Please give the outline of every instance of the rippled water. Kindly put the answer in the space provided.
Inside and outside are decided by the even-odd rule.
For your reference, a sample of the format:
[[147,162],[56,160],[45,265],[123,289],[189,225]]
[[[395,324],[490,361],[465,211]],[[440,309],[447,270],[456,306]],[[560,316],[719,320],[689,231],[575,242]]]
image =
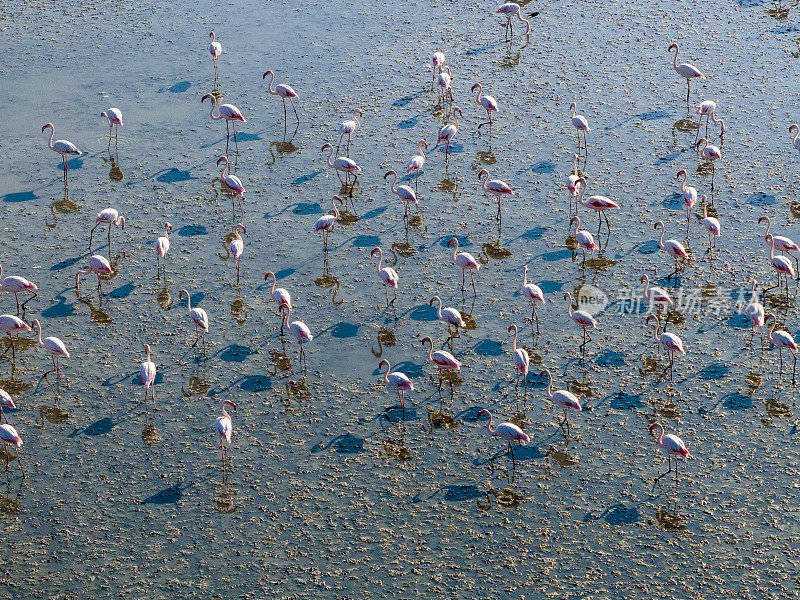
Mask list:
[[[750,340],[747,319],[733,311],[748,278],[774,283],[756,217],[771,215],[776,233],[797,236],[799,158],[786,130],[798,115],[799,7],[761,2],[527,4],[532,34],[507,43],[493,3],[259,3],[235,0],[224,4],[75,2],[2,5],[0,24],[8,45],[0,58],[6,117],[0,127],[3,274],[24,274],[41,288],[23,315],[65,341],[71,352],[61,383],[41,376],[51,363],[21,338],[15,363],[0,362],[0,383],[20,405],[7,415],[23,437],[24,480],[13,462],[0,490],[5,542],[0,552],[0,591],[20,597],[433,597],[716,597],[790,597],[797,592],[797,432],[790,357],[780,377],[777,352]],[[670,42],[710,77],[692,84],[691,105],[714,98],[728,127],[714,175],[713,206],[724,227],[719,252],[708,259],[702,227],[694,220],[689,244],[694,256],[678,281],[665,279],[671,262],[657,251],[652,222],[664,219],[667,237],[684,238],[686,225],[674,172],[686,167],[691,185],[710,195],[711,171],[690,149],[698,133],[688,122],[683,83],[671,69]],[[620,201],[600,259],[586,265],[568,246],[569,216],[562,177],[569,173],[576,140],[566,110],[573,100],[592,125],[585,172],[590,190]],[[388,168],[402,169],[423,136],[432,145],[446,115],[431,89],[430,55],[444,50],[464,118],[448,159],[432,150],[419,184],[421,206],[408,222],[382,176]],[[350,154],[364,169],[326,256],[311,228],[341,187],[319,150],[356,106],[365,111]],[[688,354],[677,358],[672,381],[641,314],[622,314],[626,294],[652,269],[682,302],[669,327],[683,338]],[[222,47],[218,91],[244,111],[234,169],[247,188],[243,216],[221,189],[215,160],[225,151],[224,124],[210,120],[200,98],[215,86],[207,34],[214,27]],[[448,338],[428,301],[434,293],[464,313],[469,327],[451,344],[464,369],[440,394],[419,340],[430,334],[441,347]],[[74,274],[87,260],[88,228],[107,205],[129,218],[110,238],[114,273],[99,295],[90,276],[75,295]],[[279,319],[262,278],[271,269],[314,334],[302,373],[296,343],[279,335]],[[590,284],[610,298],[581,362],[581,333],[568,319],[562,293]],[[656,418],[685,441],[697,460],[682,462],[678,487],[670,477],[652,483],[666,467],[646,429]],[[479,409],[521,423],[533,441],[515,450],[516,474],[512,483],[502,442],[489,439]],[[585,397],[585,412],[571,415],[572,438],[565,440],[539,370]],[[266,94],[261,74],[269,68],[299,93],[300,128],[284,127],[280,99]],[[445,242],[453,235],[481,261],[476,296],[463,291]],[[86,153],[70,162],[68,193],[41,127],[47,121]],[[191,347],[194,331],[178,292],[185,287],[212,319],[206,360]],[[213,423],[223,398],[236,401],[230,469],[223,474]],[[525,397],[516,389],[506,328],[515,322],[533,359]],[[416,381],[404,416],[376,370],[382,357]],[[369,251],[379,243],[402,279],[394,309],[388,309]],[[534,348],[527,304],[518,293],[524,264],[547,295]],[[503,205],[502,229],[475,177],[482,167],[519,191]],[[158,412],[146,412],[138,371],[144,342],[153,347]],[[467,90],[477,81],[501,104],[492,133],[475,131],[485,116]],[[153,244],[167,219],[174,226],[165,282],[157,280]],[[789,299],[773,295],[763,302],[792,333],[798,332],[794,284]],[[98,114],[111,105],[125,113],[117,151],[106,152],[107,127]],[[240,286],[226,244],[239,221],[247,226]],[[94,249],[107,254],[105,230],[97,229]],[[582,222],[594,232],[596,219],[581,209]],[[14,312],[13,297],[2,295],[2,311]]]

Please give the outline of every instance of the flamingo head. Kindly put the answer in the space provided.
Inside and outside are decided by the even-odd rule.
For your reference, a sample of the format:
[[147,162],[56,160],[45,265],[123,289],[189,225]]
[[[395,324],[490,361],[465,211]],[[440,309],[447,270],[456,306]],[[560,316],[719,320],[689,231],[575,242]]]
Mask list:
[[106,112],[104,111],[100,113],[100,116],[103,117],[108,118],[108,116]]
[[434,304],[437,298],[435,295],[430,301],[429,304],[431,307]]
[[171,223],[167,222],[165,224],[165,228],[170,231],[172,231],[173,227],[172,227]]
[[774,243],[774,239],[772,234],[770,233],[765,236],[765,241],[768,245],[772,246]]
[[569,292],[565,292],[564,295],[564,299],[567,300],[572,301],[572,294]]
[[221,165],[220,164],[220,163],[225,162],[226,164],[229,162],[227,156],[221,156],[217,161],[217,166]]
[[700,150],[700,148],[701,144],[705,144],[707,146],[709,141],[704,138],[700,138],[696,143],[695,146],[698,151]]
[[267,71],[263,73],[262,78],[263,79],[267,77],[269,75],[273,75],[273,73],[271,70],[267,70]]
[[214,30],[211,30],[210,34],[209,34],[211,39],[214,40],[215,38],[215,34]]
[[663,426],[658,422],[651,424],[648,428],[648,432],[652,434],[653,430],[660,426],[663,428]]
[[791,124],[788,129],[790,133],[794,131],[798,131],[798,125],[796,124]]
[[237,408],[236,405],[233,401],[229,400],[224,400],[223,402],[223,406],[229,406],[233,408],[234,410]]
[[326,143],[322,146],[321,150],[324,151],[324,150],[332,148],[331,144],[327,143]]
[[475,89],[480,87],[480,85],[478,82],[471,87],[471,91],[475,91]]
[[484,176],[487,178],[488,178],[488,171],[485,169],[481,169],[478,174],[476,178],[480,181]]
[[650,314],[646,319],[646,323],[649,324],[651,320],[652,319],[656,319],[658,322],[659,320],[657,315]]
[[765,216],[763,216],[759,218],[758,222],[759,224],[766,220],[768,221],[769,219],[769,217]]
[[337,201],[342,204],[343,204],[344,206],[345,202],[339,195],[334,195],[333,198],[333,200]]
[[385,179],[389,176],[394,174],[395,176],[396,174],[397,173],[393,170],[389,170],[389,171],[385,173],[384,178]]
[[357,108],[353,110],[353,113],[355,113],[359,115],[359,116],[363,116],[363,110],[361,109]]
[[420,145],[426,148],[427,150],[428,146],[427,141],[423,139],[423,140],[420,141]]
[[669,46],[668,51],[669,52],[676,51],[677,53],[678,48],[677,44],[673,43]]
[[244,225],[241,223],[240,223],[236,226],[241,229],[243,233],[246,233],[246,229]]
[[576,110],[576,105],[574,102],[570,104],[569,110]]
[[207,99],[211,99],[212,103],[214,103],[216,99],[215,98],[212,94],[208,93],[209,94],[205,94],[201,99],[201,103],[205,101]]
[[389,367],[389,363],[388,360],[384,359],[382,359],[378,364],[378,369],[380,370],[385,366]]
[[487,409],[483,409],[477,413],[477,416],[491,416],[491,414],[489,410]]
[[463,114],[460,108],[459,107],[455,107],[453,110],[453,114],[457,113],[456,112],[461,116],[463,117]]
[[447,245],[448,247],[453,246],[453,245],[458,243],[458,242],[457,238],[453,237],[448,240]]
[[658,221],[654,223],[654,229],[658,229],[658,227],[664,227],[664,225],[662,221]]
[[640,279],[640,283],[644,283],[645,281],[649,279],[647,275],[645,274],[643,274]]
[[265,273],[264,278],[265,282],[271,275],[273,278],[275,277],[273,272],[271,271],[269,271]]
[[517,326],[514,324],[513,324],[508,327],[508,332],[515,331],[517,330]]
[[370,256],[371,257],[375,256],[377,254],[381,253],[381,249],[377,247],[371,251]]
[[427,342],[430,342],[432,346],[433,344],[432,338],[428,337],[424,337],[421,341],[421,345],[423,345]]
[[680,178],[682,176],[686,176],[687,174],[688,173],[684,170],[686,169],[682,169],[678,171],[676,175],[676,179]]
[[43,132],[48,128],[54,128],[53,124],[51,123],[47,123],[42,127],[41,131]]

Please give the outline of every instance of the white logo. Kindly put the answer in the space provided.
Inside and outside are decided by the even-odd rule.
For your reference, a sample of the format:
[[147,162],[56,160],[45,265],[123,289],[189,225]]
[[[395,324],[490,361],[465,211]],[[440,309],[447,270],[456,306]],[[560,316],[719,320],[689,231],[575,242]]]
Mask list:
[[608,296],[601,290],[593,285],[584,284],[578,288],[576,296],[578,308],[587,312],[593,316],[605,309],[608,304]]

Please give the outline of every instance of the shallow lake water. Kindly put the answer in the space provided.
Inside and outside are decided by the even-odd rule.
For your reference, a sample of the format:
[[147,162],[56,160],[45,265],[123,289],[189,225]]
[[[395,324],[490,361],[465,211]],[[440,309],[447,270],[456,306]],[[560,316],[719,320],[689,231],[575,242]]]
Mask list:
[[[527,38],[519,21],[509,42],[494,3],[193,2],[0,3],[0,28],[8,44],[0,59],[5,117],[0,125],[0,255],[5,275],[20,274],[38,283],[40,295],[25,306],[24,318],[65,341],[71,353],[59,383],[28,334],[0,361],[0,382],[19,406],[6,414],[23,438],[24,479],[13,459],[0,481],[0,589],[3,597],[428,598],[436,594],[464,598],[782,598],[798,594],[798,393],[791,381],[792,358],[754,339],[737,303],[751,276],[765,286],[776,284],[757,217],[770,215],[775,232],[797,238],[799,156],[786,129],[799,119],[800,7],[760,1],[525,4],[523,15],[538,11]],[[667,238],[685,239],[686,219],[674,173],[684,167],[691,185],[711,197],[712,169],[696,155],[696,104],[714,99],[727,126],[714,174],[713,205],[724,231],[712,256],[698,215],[691,216],[689,263],[675,282],[670,258],[658,251],[654,220],[664,220]],[[577,145],[568,107],[573,100],[592,125],[582,166],[589,190],[622,204],[599,239],[603,253],[585,264],[572,248],[565,178]],[[432,148],[449,111],[431,90],[430,56],[444,51],[463,119],[446,161],[442,147],[429,151],[419,183],[420,206],[407,219],[382,174],[403,168],[423,137]],[[645,272],[680,299],[668,325],[686,344],[671,377],[640,309],[626,313],[627,299]],[[216,161],[226,150],[225,128],[199,99],[215,87],[207,34],[213,27],[222,46],[217,92],[245,113],[231,161],[247,189],[242,210],[222,191]],[[125,230],[112,229],[110,255],[114,270],[99,295],[92,275],[75,291],[74,274],[88,260],[88,236],[97,213],[111,205],[127,218]],[[364,112],[349,153],[364,170],[355,189],[345,191],[320,150],[355,107]],[[305,348],[308,369],[302,370],[294,338],[280,335],[280,319],[263,278],[272,269],[315,337]],[[582,356],[582,332],[569,319],[563,293],[582,289],[608,299]],[[686,442],[695,459],[681,462],[677,488],[661,453],[646,428],[657,419]],[[503,441],[489,438],[481,408],[522,425],[532,442],[516,449],[513,482]],[[584,399],[584,411],[570,414],[571,436],[564,437],[557,408],[546,399],[545,369]],[[419,340],[428,335],[464,363],[460,376],[441,388]],[[69,161],[68,190],[41,126],[48,121],[85,153]],[[327,255],[312,227],[336,193],[347,192],[347,215],[330,235]],[[774,289],[762,302],[792,334],[798,333],[797,286],[791,281],[788,298]],[[480,261],[475,293],[464,289],[446,244],[452,235]],[[229,467],[223,471],[214,423],[222,399],[236,401]],[[508,326],[515,322],[533,360],[525,394],[515,383]],[[376,368],[383,357],[416,382],[403,412]],[[397,300],[390,309],[369,252],[378,244],[401,277]],[[266,89],[266,69],[298,91],[299,128]],[[667,48],[672,41],[709,79],[692,81],[689,107]],[[468,327],[451,343],[429,300],[435,294],[464,313]],[[180,289],[210,315],[206,357],[191,346],[195,336]],[[157,411],[147,410],[138,374],[145,342],[154,350]],[[523,265],[548,298],[538,310],[541,334],[532,339],[530,306],[520,293]],[[518,191],[498,210],[476,181],[481,167]],[[501,104],[490,134],[470,88],[478,81]],[[158,279],[153,245],[168,220],[173,226],[165,277]],[[227,245],[238,222],[247,227],[240,285]],[[126,122],[109,152],[103,109],[120,106]],[[109,255],[104,225],[95,232],[93,251]],[[596,233],[597,217],[581,208],[581,223]],[[1,295],[1,312],[14,313],[13,295]]]

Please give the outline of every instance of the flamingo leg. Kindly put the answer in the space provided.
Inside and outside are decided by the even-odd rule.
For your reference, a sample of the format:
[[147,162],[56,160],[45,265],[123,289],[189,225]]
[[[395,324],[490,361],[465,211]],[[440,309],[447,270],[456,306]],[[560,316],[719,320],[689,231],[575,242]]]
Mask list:
[[[290,102],[293,108],[298,125],[299,125],[299,117],[295,107],[293,99],[290,99]],[[349,151],[349,141],[348,143],[348,153]]]
[[474,273],[471,269],[471,281],[473,289],[474,296],[476,296],[476,291],[474,279]]
[[199,341],[200,336],[199,334],[199,330],[197,325],[195,322],[196,332],[196,339],[192,346],[192,347],[196,347]]
[[667,459],[668,457],[668,471],[660,475],[654,480],[654,484],[656,483],[662,478],[672,472],[671,458],[668,454]]
[[794,359],[793,364],[793,372],[792,383],[794,387],[796,385],[796,381],[795,377],[796,373],[797,355],[793,352]]
[[227,155],[229,145],[230,129],[230,123],[226,118],[226,153]]
[[233,131],[235,144],[237,156],[239,154],[238,145],[238,140],[236,132],[236,128],[235,121],[233,121],[232,124]]
[[512,469],[511,482],[513,483],[515,476],[515,459],[513,451],[513,447],[509,441],[508,443],[508,452],[510,453],[512,460]]
[[110,238],[110,231],[111,225],[109,222],[107,233],[108,252],[109,258],[111,257]]
[[101,224],[99,223],[97,223],[90,231],[90,236],[89,249],[91,252],[91,248],[93,235],[94,230]]

